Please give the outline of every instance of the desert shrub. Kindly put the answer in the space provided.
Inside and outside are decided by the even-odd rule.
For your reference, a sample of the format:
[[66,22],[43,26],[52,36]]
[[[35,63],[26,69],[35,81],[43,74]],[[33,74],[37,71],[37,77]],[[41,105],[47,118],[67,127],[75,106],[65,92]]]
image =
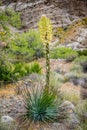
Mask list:
[[87,50],[79,50],[77,51],[79,56],[87,56]]
[[9,28],[6,26],[4,25],[6,24],[1,25],[0,23],[0,41],[4,42],[8,43],[7,42],[11,35],[10,32]]
[[30,69],[30,73],[41,73],[41,68],[39,64],[37,63],[39,62],[33,62],[35,63],[31,64]]
[[8,61],[3,61],[2,63],[1,61],[0,68],[0,81],[4,82],[2,83],[7,83],[12,82],[16,80],[18,80],[23,77],[32,73],[41,73],[41,69],[40,65],[36,62],[31,63],[27,64],[29,63],[16,63],[14,64]]
[[25,68],[25,64],[23,63],[16,63],[15,66],[15,68],[13,72],[14,78],[15,79],[17,80],[18,79],[26,75],[27,75],[27,70]]
[[51,58],[55,59],[59,58],[66,59],[69,61],[71,61],[78,56],[77,52],[73,50],[70,48],[60,47],[62,48],[56,48],[52,51],[50,55],[51,55]]
[[87,56],[80,56],[76,58],[73,62],[74,64],[78,63],[76,64],[80,64],[86,61],[87,61]]
[[7,82],[12,81],[12,74],[13,68],[14,68],[12,63],[11,63],[9,58],[11,57],[8,57],[5,51],[2,50],[4,49],[0,49],[0,81],[2,81]]
[[15,27],[18,28],[20,28],[22,25],[21,18],[21,14],[18,12],[16,12],[12,9],[8,8],[8,9],[4,11],[2,10],[0,10],[0,24],[4,26],[4,24],[7,25],[5,24],[10,24]]
[[64,28],[60,27],[57,28],[56,36],[60,37],[58,38],[61,39],[64,34]]
[[13,72],[14,76],[14,79],[18,80],[18,79],[23,77],[32,73],[41,73],[41,68],[39,64],[37,63],[39,62],[35,62],[31,63],[17,63],[15,64],[15,68]]
[[14,41],[13,39],[9,45],[9,48],[10,52],[14,54],[16,58],[16,59],[20,60],[24,61],[23,60],[27,62],[32,60],[35,59],[42,57],[44,55],[43,50],[43,45],[40,39],[39,33],[37,31],[31,30],[25,33],[15,35],[17,36],[14,38]]
[[[79,115],[80,116],[82,116],[86,114],[87,112],[87,100],[82,100],[82,102],[78,104],[76,108],[77,112]],[[83,120],[85,119],[80,118]]]
[[77,77],[80,77],[81,78],[86,76],[87,75],[82,72],[86,72],[86,69],[85,64],[87,61],[87,56],[80,56],[78,57],[74,60],[72,65],[70,71],[74,73],[73,74]]
[[10,30],[8,24],[9,24],[19,29],[22,25],[20,16],[21,16],[19,12],[15,12],[15,11],[11,9],[7,9],[6,11],[0,10],[0,39],[1,41],[5,41],[7,43],[10,38],[12,35],[10,32]]
[[12,80],[12,74],[10,66],[9,67],[7,63],[6,65],[2,65],[2,67],[0,64],[0,80],[3,80],[5,82],[11,82]]
[[4,22],[7,22],[8,21],[8,17],[5,13],[5,11],[0,10],[0,24]]
[[21,13],[17,12],[16,12],[13,10],[9,8],[6,10],[7,17],[8,15],[8,20],[11,25],[19,29],[19,27],[20,29],[22,25],[21,18]]
[[77,73],[79,73],[77,74],[82,73],[82,68],[80,64],[73,64],[70,70],[72,72]]
[[75,105],[76,105],[80,102],[81,98],[80,99],[80,94],[79,94],[73,90],[70,94],[70,92],[63,92],[63,99],[66,100],[70,101],[71,102]]
[[62,84],[64,79],[63,80],[63,76],[59,74],[55,73],[57,72],[52,72],[50,75],[50,85],[51,89],[54,88],[52,89],[58,90]]
[[[25,106],[26,111],[19,117],[19,123],[20,121],[25,128],[25,125],[28,129],[30,125],[32,128],[35,124],[40,123],[40,125],[44,123],[44,124],[47,123],[51,123],[57,121],[58,121],[59,118],[58,117],[60,114],[60,107],[59,109],[61,102],[61,100],[57,97],[55,93],[51,92],[47,92],[49,91],[46,89],[41,88],[41,89],[39,88],[27,90],[27,88],[25,88],[24,95],[23,94]],[[26,125],[27,123],[27,127]],[[31,125],[32,123],[32,127]]]
[[86,118],[87,110],[87,100],[85,100],[83,101],[77,105],[76,110],[78,115],[79,115],[80,121],[81,123],[80,124],[80,128],[81,126],[82,130],[87,130],[87,116]]

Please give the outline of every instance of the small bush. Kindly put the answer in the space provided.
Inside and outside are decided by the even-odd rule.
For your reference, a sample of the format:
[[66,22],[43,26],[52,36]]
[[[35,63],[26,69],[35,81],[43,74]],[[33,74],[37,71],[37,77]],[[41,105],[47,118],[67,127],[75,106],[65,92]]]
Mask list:
[[77,74],[82,73],[82,69],[81,65],[77,64],[73,64],[73,65],[70,70],[71,71],[74,73],[79,73]]
[[[87,113],[87,100],[83,100],[82,102],[78,104],[76,110],[77,108],[77,112],[79,115],[80,116],[85,115],[83,114]],[[82,118],[81,117],[81,119],[82,119]]]
[[21,17],[21,13],[17,12],[16,12],[13,10],[9,8],[6,10],[6,13],[8,17],[8,22],[13,26],[19,29],[21,28],[22,24]]
[[5,53],[1,48],[0,50],[0,81],[7,82],[12,81],[12,74],[13,68],[14,70],[13,63],[12,65],[8,56],[7,57],[7,53]]
[[81,126],[82,130],[87,130],[87,121],[86,121],[82,123],[81,121]]
[[32,64],[30,63],[31,64],[25,63],[17,63],[13,64],[9,62],[4,62],[4,64],[0,64],[0,81],[4,82],[2,83],[7,83],[12,82],[16,80],[18,80],[23,77],[32,73],[41,73],[41,68],[37,62],[33,62]]
[[41,73],[41,68],[39,64],[37,63],[39,62],[33,62],[35,63],[31,64],[30,69],[30,73]]
[[76,105],[80,102],[81,98],[80,99],[80,94],[77,93],[73,91],[71,93],[69,92],[63,92],[63,96],[64,100],[67,100],[71,102],[75,105]]
[[7,26],[3,25],[1,26],[0,24],[0,41],[2,42],[6,42],[6,44],[11,35],[10,32],[9,28]]
[[22,25],[21,18],[21,14],[19,12],[15,12],[15,11],[9,8],[8,9],[4,11],[2,10],[0,10],[0,22],[3,26],[4,23],[5,25],[10,24],[15,27],[19,29]]
[[80,104],[77,105],[76,109],[80,119],[81,124],[80,122],[80,128],[81,126],[82,130],[87,130],[87,116],[86,118],[87,110],[87,100],[82,101]]
[[79,56],[87,56],[87,50],[79,50],[77,51]]
[[81,57],[77,57],[73,62],[74,64],[78,63],[76,64],[80,64],[86,61],[87,61],[87,56],[79,56]]
[[10,52],[14,54],[16,58],[17,59],[23,61],[25,60],[27,62],[32,60],[35,59],[42,57],[43,57],[44,54],[43,49],[43,45],[40,39],[39,33],[37,31],[31,30],[30,31],[25,33],[19,34],[17,34],[14,40],[9,44],[9,48]]
[[52,89],[59,90],[60,86],[62,85],[63,81],[64,80],[62,75],[58,74],[55,72],[54,72],[50,74],[50,85],[51,89],[54,88]]
[[31,63],[27,64],[29,63],[17,63],[15,64],[15,68],[13,72],[14,79],[18,80],[18,79],[23,77],[32,73],[41,73],[41,68],[39,64],[37,63],[39,62],[35,62]]
[[69,61],[71,61],[78,56],[78,53],[70,48],[60,47],[62,48],[57,48],[52,51],[50,55],[51,55],[51,58],[55,59],[59,58],[66,59]]
[[73,74],[77,76],[75,77],[81,77],[81,78],[86,76],[87,75],[82,72],[86,72],[86,67],[85,63],[87,62],[87,56],[80,56],[76,58],[73,62],[71,69],[70,68],[71,72],[75,73]]

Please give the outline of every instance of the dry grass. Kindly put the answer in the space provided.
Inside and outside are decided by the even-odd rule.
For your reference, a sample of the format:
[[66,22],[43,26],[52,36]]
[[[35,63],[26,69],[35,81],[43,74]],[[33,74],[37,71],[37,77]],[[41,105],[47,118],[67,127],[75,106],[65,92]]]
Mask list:
[[76,105],[77,104],[81,101],[80,92],[81,87],[80,86],[76,86],[71,83],[65,83],[65,85],[64,83],[60,89],[63,94],[64,99],[69,101]]
[[3,97],[8,97],[15,94],[14,87],[14,85],[9,84],[5,86],[2,87],[4,88],[0,88],[0,98]]

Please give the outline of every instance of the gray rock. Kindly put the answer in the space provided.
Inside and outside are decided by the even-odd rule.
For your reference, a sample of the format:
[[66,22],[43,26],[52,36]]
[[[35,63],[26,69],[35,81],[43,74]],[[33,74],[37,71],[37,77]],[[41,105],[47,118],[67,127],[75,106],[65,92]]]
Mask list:
[[62,103],[61,106],[60,106],[63,111],[69,114],[70,113],[74,113],[75,111],[75,107],[70,101],[66,101]]
[[14,122],[14,119],[12,117],[4,115],[4,116],[1,117],[1,123],[10,123]]
[[70,102],[68,101],[64,101],[66,102],[62,103],[61,107],[62,111],[66,113],[66,115],[67,119],[63,120],[63,124],[66,126],[66,130],[73,130],[77,128],[80,122],[79,121],[77,116],[75,112],[76,110],[75,111],[75,106]]
[[68,47],[72,48],[73,49],[77,49],[80,43],[78,42],[72,42],[72,43],[65,45]]
[[19,130],[17,128],[17,124],[15,120],[11,117],[6,115],[5,115],[1,117],[0,122],[0,130]]
[[79,38],[78,36],[77,42],[79,42],[79,43],[83,41],[84,40],[86,39],[82,36],[80,36]]
[[87,89],[87,77],[84,77],[79,80],[79,86],[80,84],[83,88]]

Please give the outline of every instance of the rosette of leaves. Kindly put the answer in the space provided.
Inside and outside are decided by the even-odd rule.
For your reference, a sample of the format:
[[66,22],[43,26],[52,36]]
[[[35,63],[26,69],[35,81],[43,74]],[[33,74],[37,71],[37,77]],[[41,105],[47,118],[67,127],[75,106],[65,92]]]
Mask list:
[[60,114],[60,109],[61,101],[59,97],[57,97],[56,93],[55,93],[51,91],[46,90],[48,89],[43,90],[45,89],[39,87],[37,88],[31,89],[33,88],[29,89],[27,87],[23,90],[24,104],[24,108],[25,108],[23,113],[19,118],[19,123],[23,125],[25,129],[27,126],[27,129],[33,127],[37,128],[36,127],[38,126],[39,127],[38,130],[41,126],[43,129],[43,126],[54,122],[59,121],[61,113]]

